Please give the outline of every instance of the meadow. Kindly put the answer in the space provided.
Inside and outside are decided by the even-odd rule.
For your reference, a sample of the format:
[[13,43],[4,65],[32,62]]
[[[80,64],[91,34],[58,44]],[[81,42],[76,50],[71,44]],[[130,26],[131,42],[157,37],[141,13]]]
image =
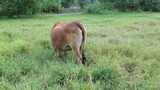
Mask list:
[[[58,15],[54,14],[40,15],[36,15],[32,17],[9,19],[1,18],[0,21],[0,90],[159,90],[160,88],[160,13],[153,13],[147,12],[143,13],[118,13],[109,13],[104,15],[84,14],[70,14]],[[85,48],[85,53],[87,57],[87,66],[79,65],[75,64],[75,58],[72,52],[68,52],[68,54],[64,61],[54,56],[54,52],[51,46],[50,36],[50,32],[51,28],[55,22],[60,21],[73,21],[77,20],[84,24],[87,30],[87,42]]]

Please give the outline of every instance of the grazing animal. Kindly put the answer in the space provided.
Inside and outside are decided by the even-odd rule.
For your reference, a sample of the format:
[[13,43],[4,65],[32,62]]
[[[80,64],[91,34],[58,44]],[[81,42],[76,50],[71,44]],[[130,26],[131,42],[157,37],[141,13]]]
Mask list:
[[52,45],[55,51],[55,55],[57,56],[61,56],[63,54],[61,53],[69,50],[73,50],[73,51],[76,56],[78,65],[79,64],[85,64],[86,59],[84,53],[84,45],[86,41],[86,31],[82,24],[78,23],[80,22],[75,21],[73,22],[68,22],[60,23],[60,22],[55,24],[52,29],[51,32]]

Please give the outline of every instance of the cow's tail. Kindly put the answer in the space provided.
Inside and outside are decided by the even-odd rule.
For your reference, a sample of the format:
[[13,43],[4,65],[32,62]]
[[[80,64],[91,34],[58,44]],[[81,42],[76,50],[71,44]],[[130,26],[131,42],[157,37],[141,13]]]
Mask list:
[[85,64],[86,60],[86,58],[84,52],[84,46],[86,42],[87,34],[86,30],[82,24],[78,22],[72,22],[74,23],[79,27],[82,32],[82,37],[83,35],[82,42],[81,47],[80,47],[82,55],[83,60],[82,63]]

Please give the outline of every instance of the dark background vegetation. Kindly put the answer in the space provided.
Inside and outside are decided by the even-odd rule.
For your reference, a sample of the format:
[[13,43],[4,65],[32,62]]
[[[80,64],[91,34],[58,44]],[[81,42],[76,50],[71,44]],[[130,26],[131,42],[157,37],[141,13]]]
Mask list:
[[65,11],[65,8],[70,8],[72,12],[72,10],[71,8],[84,11],[90,13],[100,13],[98,14],[104,13],[108,10],[125,11],[152,11],[156,12],[160,11],[160,0],[0,0],[0,15],[3,16],[8,16],[10,17],[15,16],[28,15],[32,15],[36,13],[61,13]]

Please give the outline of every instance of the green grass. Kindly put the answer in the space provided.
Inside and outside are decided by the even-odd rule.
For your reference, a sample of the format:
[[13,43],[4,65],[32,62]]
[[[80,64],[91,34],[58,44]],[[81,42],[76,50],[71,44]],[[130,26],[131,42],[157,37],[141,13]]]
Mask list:
[[[36,16],[28,18],[12,19],[1,19],[0,22],[0,90],[158,90],[160,87],[160,13],[114,13],[103,15],[76,14],[58,15],[46,15]],[[87,62],[89,65],[89,67],[75,64],[75,58],[73,54],[69,52],[65,62],[53,56],[54,52],[51,47],[50,34],[50,30],[53,24],[58,21],[72,21],[77,20],[81,22],[86,26],[88,34],[85,52],[87,56]]]

